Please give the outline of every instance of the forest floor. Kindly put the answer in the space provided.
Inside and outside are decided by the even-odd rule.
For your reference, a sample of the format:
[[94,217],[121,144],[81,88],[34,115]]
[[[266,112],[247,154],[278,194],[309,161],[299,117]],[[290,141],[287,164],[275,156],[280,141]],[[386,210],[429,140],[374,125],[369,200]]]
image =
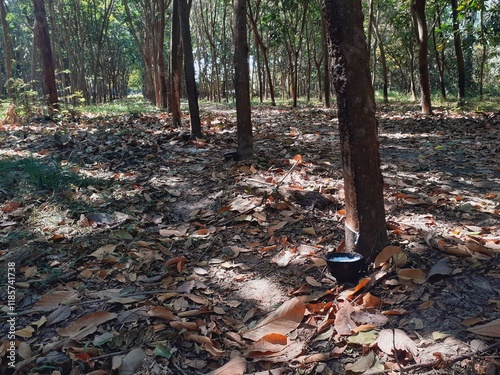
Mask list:
[[[87,114],[54,122],[42,119],[0,126],[0,372],[52,374],[340,374],[498,374],[500,370],[500,119],[499,112],[469,113],[437,108],[432,116],[422,116],[416,107],[382,106],[378,113],[387,220],[391,244],[376,258],[376,267],[356,285],[338,284],[329,274],[323,257],[340,246],[343,238],[343,188],[336,111],[317,108],[258,107],[253,112],[256,157],[250,162],[227,161],[224,154],[236,150],[235,113],[225,106],[204,106],[202,113],[204,139],[192,141],[186,138],[189,118],[184,118],[185,129],[171,129],[166,113],[112,116]],[[15,332],[15,349],[10,345]]]

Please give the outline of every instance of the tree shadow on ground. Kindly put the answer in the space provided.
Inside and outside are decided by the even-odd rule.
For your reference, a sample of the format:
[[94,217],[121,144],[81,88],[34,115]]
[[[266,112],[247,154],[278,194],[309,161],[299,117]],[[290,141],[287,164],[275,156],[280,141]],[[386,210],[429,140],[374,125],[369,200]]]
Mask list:
[[[123,117],[41,127],[19,128],[3,133],[3,146],[27,154],[36,152],[41,159],[71,160],[81,174],[107,182],[70,188],[69,201],[51,200],[64,211],[80,203],[81,210],[73,210],[66,222],[60,219],[33,229],[23,212],[2,211],[5,236],[21,229],[34,234],[19,248],[2,247],[2,263],[15,261],[17,281],[26,284],[17,294],[18,327],[23,327],[52,312],[70,314],[50,325],[42,325],[31,339],[47,348],[37,353],[24,365],[33,369],[37,358],[64,369],[63,374],[80,365],[90,370],[90,362],[74,355],[87,346],[95,368],[110,368],[111,357],[138,347],[159,351],[159,342],[171,353],[169,359],[161,355],[152,367],[168,373],[206,372],[225,363],[231,350],[243,351],[246,344],[234,340],[238,330],[245,329],[269,314],[277,305],[297,295],[307,299],[314,294],[337,302],[337,294],[327,294],[336,287],[319,259],[338,246],[343,236],[341,164],[334,111],[318,109],[261,108],[254,114],[256,157],[251,164],[224,161],[223,153],[235,143],[234,120],[221,112],[203,113],[205,140],[185,141],[179,135],[182,130],[169,128],[163,117]],[[485,126],[470,125],[468,119],[439,117],[399,119],[381,114],[382,163],[385,177],[388,218],[399,225],[400,231],[392,230],[391,239],[408,253],[407,267],[429,269],[444,255],[426,242],[426,231],[444,235],[482,229],[477,236],[498,236],[498,200],[493,194],[499,178],[498,167],[490,166],[499,125],[495,117]],[[459,325],[466,317],[497,318],[499,314],[489,302],[500,287],[494,270],[498,268],[498,256],[484,259],[451,257],[454,273],[439,280],[417,284],[392,275],[370,291],[383,299],[382,310],[403,309],[407,313],[390,319],[390,326],[403,328],[420,344],[421,360],[428,360],[436,350],[450,356],[465,351],[473,335]],[[56,327],[68,327],[80,317],[103,310],[117,314],[118,320],[100,326],[103,342],[86,335],[70,344]],[[362,348],[352,344],[353,353],[325,364],[336,372],[360,354]],[[340,343],[331,338],[308,344],[307,353],[330,351]],[[34,198],[26,193],[20,207],[49,205],[46,195]],[[53,304],[41,297],[48,292],[72,292]],[[444,345],[431,337],[434,331],[446,331],[452,338]],[[292,170],[294,154],[302,154],[303,164]],[[21,193],[9,189],[2,200],[13,200]],[[266,368],[265,362],[249,364],[249,372]],[[202,346],[192,338],[192,333],[208,337]],[[283,360],[267,367],[284,367],[293,372]],[[307,198],[306,191],[318,193],[313,200]],[[69,313],[64,307],[66,302],[73,308]],[[52,358],[51,348],[61,355]],[[454,368],[460,374],[470,370]],[[198,360],[204,367],[196,368]]]

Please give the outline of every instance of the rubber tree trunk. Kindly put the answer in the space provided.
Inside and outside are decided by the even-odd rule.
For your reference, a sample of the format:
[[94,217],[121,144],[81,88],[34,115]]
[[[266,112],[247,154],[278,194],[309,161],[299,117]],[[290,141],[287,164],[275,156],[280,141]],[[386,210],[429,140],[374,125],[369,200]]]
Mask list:
[[193,54],[189,16],[190,11],[186,0],[179,0],[179,5],[182,39],[184,50],[184,61],[186,85],[189,107],[191,126],[191,138],[202,138],[200,115],[199,114],[198,95],[195,77],[194,61]]
[[45,8],[43,0],[33,0],[35,20],[35,33],[37,42],[41,57],[43,69],[43,81],[44,95],[47,95],[49,113],[51,114],[59,109],[58,102],[58,96],[55,75],[55,68],[48,27]]
[[331,63],[332,77],[336,92],[343,168],[346,211],[345,232],[345,251],[362,253],[368,262],[372,261],[378,252],[385,247],[388,241],[386,227],[383,191],[383,181],[380,167],[379,146],[374,93],[370,75],[368,49],[363,29],[363,20],[361,0],[324,0],[323,9],[327,26]]
[[9,26],[7,22],[7,14],[4,2],[4,0],[0,0],[0,13],[2,29],[3,33],[3,37],[5,56],[5,69],[7,92],[9,99],[13,97],[14,92],[11,77],[12,79],[12,60],[13,62],[12,53],[12,47],[10,34],[9,30]]
[[235,76],[234,80],[235,88],[237,119],[238,144],[237,155],[237,160],[249,160],[253,155],[253,138],[251,116],[248,56],[249,50],[247,36],[247,26],[246,19],[247,15],[246,8],[246,0],[234,0],[233,7],[234,58]]
[[169,79],[170,87],[170,108],[172,115],[172,126],[177,127],[181,126],[181,111],[180,107],[181,91],[182,56],[181,54],[182,50],[180,43],[181,39],[180,32],[180,25],[179,4],[178,0],[173,0],[171,35],[170,64],[170,81]]
[[421,94],[421,105],[423,114],[432,114],[431,98],[429,72],[428,63],[428,35],[426,17],[425,12],[426,0],[416,0],[412,2],[412,15],[414,19],[416,34],[419,47],[418,57],[419,71],[419,79]]
[[459,27],[458,14],[458,4],[457,0],[451,0],[452,13],[453,23],[453,35],[455,51],[457,63],[458,87],[458,101],[465,99],[466,74],[464,58],[462,47],[461,36]]

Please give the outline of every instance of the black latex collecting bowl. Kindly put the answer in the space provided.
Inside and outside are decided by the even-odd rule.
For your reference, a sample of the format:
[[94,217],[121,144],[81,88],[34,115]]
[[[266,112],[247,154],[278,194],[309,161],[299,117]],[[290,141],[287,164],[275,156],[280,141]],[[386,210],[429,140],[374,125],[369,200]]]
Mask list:
[[327,254],[325,258],[326,262],[331,274],[333,275],[338,282],[357,282],[365,265],[365,260],[362,254],[351,252],[333,252]]

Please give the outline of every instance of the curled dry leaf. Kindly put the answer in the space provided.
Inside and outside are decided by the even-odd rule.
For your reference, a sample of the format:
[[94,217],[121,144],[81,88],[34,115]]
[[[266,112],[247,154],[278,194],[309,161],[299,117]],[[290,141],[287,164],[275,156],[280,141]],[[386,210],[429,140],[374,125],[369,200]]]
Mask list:
[[259,323],[254,328],[243,333],[242,336],[253,341],[257,341],[264,336],[271,333],[287,334],[297,328],[303,319],[305,312],[305,304],[297,298],[292,299],[287,301],[274,311],[267,317]]
[[169,259],[166,263],[166,265],[170,268],[176,268],[178,272],[182,272],[182,268],[187,262],[186,258],[183,256],[179,256],[181,257],[177,257]]
[[453,269],[450,264],[450,261],[448,257],[444,258],[443,258],[436,263],[432,266],[428,273],[427,278],[429,281],[433,281],[441,277],[442,276],[447,276],[452,274],[453,270]]
[[403,331],[399,329],[383,329],[379,334],[376,343],[381,350],[388,354],[393,354],[394,349],[398,350],[405,351],[411,354],[413,358],[416,358],[418,350],[416,345],[407,334]]
[[271,354],[280,352],[289,344],[289,340],[287,336],[280,334],[273,333],[267,335],[263,337],[253,344],[249,346],[247,350],[245,351],[244,356],[248,358],[255,358],[264,357]]
[[377,256],[374,261],[374,266],[376,267],[380,267],[385,263],[391,259],[395,254],[399,254],[403,253],[403,252],[400,246],[396,246],[390,245],[388,246],[387,246],[383,249],[381,251]]
[[352,320],[351,315],[354,311],[353,306],[349,302],[345,302],[343,306],[338,310],[335,316],[335,329],[339,335],[347,335],[351,334],[351,331],[356,328],[356,323]]

